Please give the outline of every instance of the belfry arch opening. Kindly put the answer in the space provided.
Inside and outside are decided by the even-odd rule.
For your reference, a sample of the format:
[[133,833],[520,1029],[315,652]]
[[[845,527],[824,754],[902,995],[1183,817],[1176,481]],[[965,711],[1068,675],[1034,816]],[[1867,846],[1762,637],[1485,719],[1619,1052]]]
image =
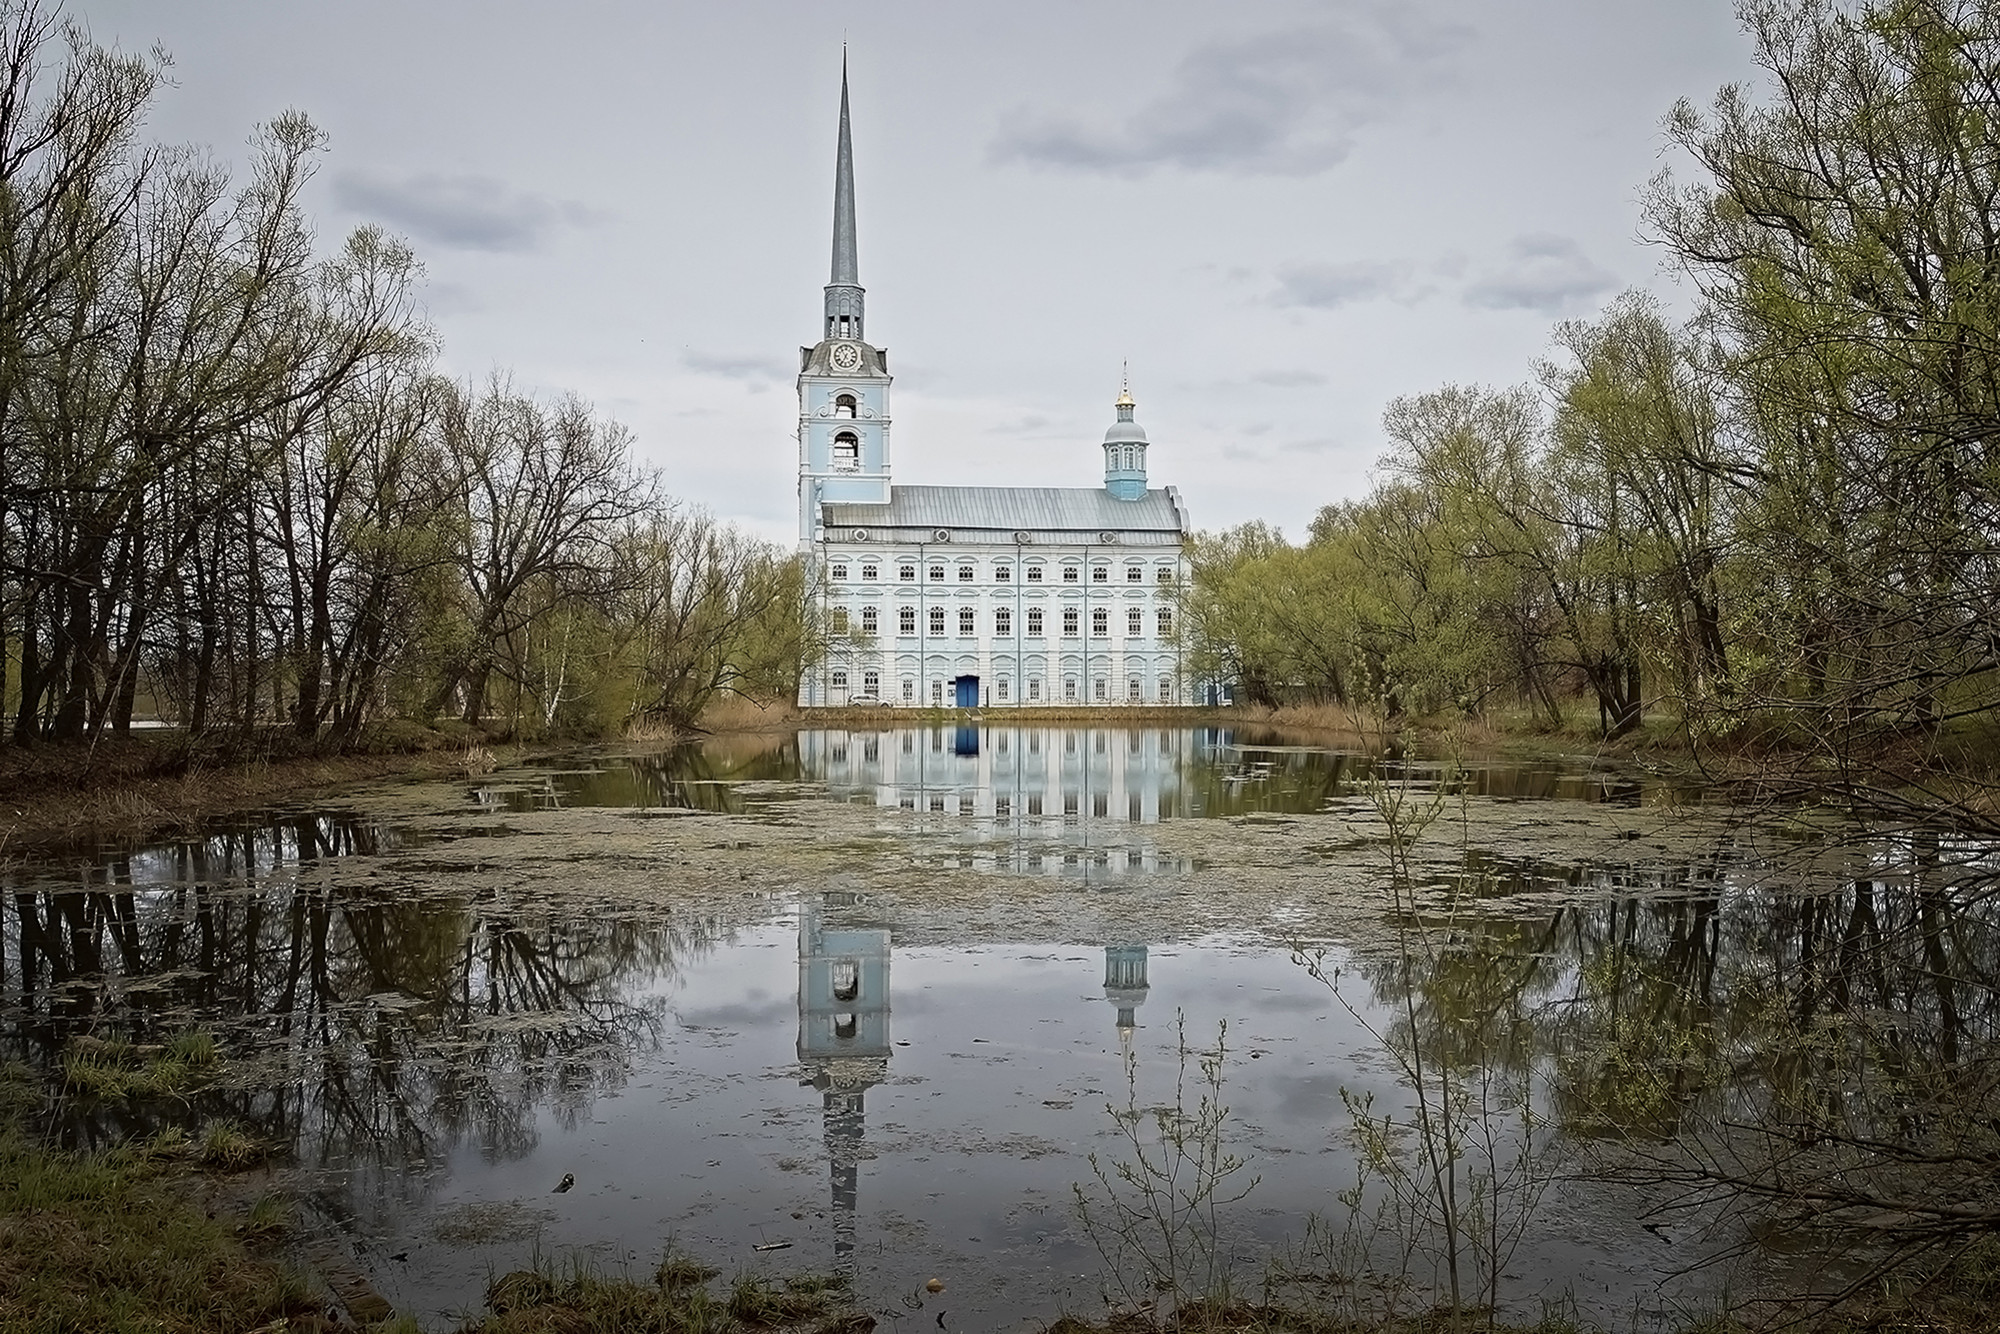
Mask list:
[[857,415],[857,399],[852,393],[841,393],[834,399],[834,418],[849,420],[855,419]]
[[850,431],[843,431],[834,436],[833,449],[833,465],[836,470],[857,470],[860,465],[860,443],[857,435]]

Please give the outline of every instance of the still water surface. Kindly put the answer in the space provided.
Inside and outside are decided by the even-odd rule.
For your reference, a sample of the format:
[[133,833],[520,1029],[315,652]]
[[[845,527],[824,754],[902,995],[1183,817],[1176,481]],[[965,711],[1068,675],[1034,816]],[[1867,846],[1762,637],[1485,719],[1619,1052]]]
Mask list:
[[[1666,1144],[1699,1105],[1753,1098],[1756,1085],[1634,1091],[1631,1063],[1602,1059],[1642,1022],[1689,1042],[1752,1048],[1770,983],[1864,913],[1884,932],[1911,907],[1902,851],[1869,844],[1854,868],[1781,891],[1761,887],[1734,839],[1672,845],[1642,878],[1565,852],[1556,813],[1590,803],[1632,810],[1690,794],[1579,762],[1444,768],[1190,730],[881,728],[631,755],[600,754],[431,792],[377,793],[348,809],[283,812],[140,850],[98,850],[11,869],[0,927],[0,992],[8,1054],[51,1065],[77,1032],[151,1039],[192,1025],[217,1029],[233,1059],[231,1080],[185,1107],[64,1104],[60,1129],[77,1142],[231,1116],[281,1148],[286,1177],[390,1298],[435,1325],[477,1305],[487,1275],[569,1247],[646,1275],[669,1240],[727,1269],[840,1269],[883,1317],[945,1311],[951,1328],[1013,1328],[1062,1311],[1103,1310],[1104,1266],[1075,1213],[1075,1186],[1122,1152],[1112,1109],[1172,1107],[1184,1049],[1222,1051],[1227,1144],[1257,1183],[1225,1223],[1251,1277],[1357,1180],[1354,1105],[1408,1106],[1389,1042],[1419,1025],[1433,1054],[1525,1092],[1538,1168],[1557,1178],[1608,1120]],[[1207,819],[1225,832],[1338,809],[1370,776],[1420,789],[1440,783],[1550,829],[1533,865],[1484,858],[1493,911],[1456,918],[1419,973],[1358,942],[1385,909],[1318,936],[1339,991],[1303,968],[1268,900],[1247,895],[1236,927],[1165,922],[1146,906],[1192,876],[1226,897],[1233,833],[1190,855],[1162,826]],[[1676,1273],[1700,1252],[1740,1241],[1710,1206],[1659,1216],[1633,1187],[1559,1178],[1540,1195],[1501,1292],[1518,1313],[1558,1299],[1610,1323],[1652,1322],[1717,1293],[1722,1270]],[[698,883],[689,848],[755,849],[767,824],[835,828],[857,806],[893,859],[888,872],[792,874],[772,860]],[[1957,1030],[1995,1022],[1975,961],[1877,960],[1851,980],[1913,1016],[1948,1013]],[[1014,929],[1007,913],[926,902],[930,876],[997,877],[1001,896],[1091,895],[1088,933]],[[576,898],[630,854],[567,835],[569,815],[597,809],[666,833],[644,898]],[[557,910],[535,890],[568,876]]]

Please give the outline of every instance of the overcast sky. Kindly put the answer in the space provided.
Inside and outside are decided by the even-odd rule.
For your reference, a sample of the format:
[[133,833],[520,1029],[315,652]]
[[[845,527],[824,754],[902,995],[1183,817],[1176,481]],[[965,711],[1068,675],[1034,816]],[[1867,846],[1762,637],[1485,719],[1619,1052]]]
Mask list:
[[498,366],[533,391],[577,390],[626,423],[674,492],[779,540],[795,532],[795,349],[816,337],[826,273],[842,38],[851,69],[860,263],[871,341],[891,349],[898,482],[1094,486],[1122,362],[1129,360],[1154,483],[1178,485],[1202,529],[1264,518],[1296,538],[1319,506],[1366,490],[1388,400],[1448,383],[1524,381],[1557,319],[1590,315],[1627,285],[1686,301],[1641,235],[1638,194],[1668,158],[1660,124],[1672,103],[1754,75],[1728,0],[1257,0],[1022,0],[974,5],[923,0],[503,3],[84,0],[69,7],[103,43],[169,50],[176,84],[159,99],[150,132],[238,158],[251,127],[290,107],[306,111],[332,140],[310,200],[326,244],[366,220],[406,235],[426,261],[426,300],[451,372],[477,379]]

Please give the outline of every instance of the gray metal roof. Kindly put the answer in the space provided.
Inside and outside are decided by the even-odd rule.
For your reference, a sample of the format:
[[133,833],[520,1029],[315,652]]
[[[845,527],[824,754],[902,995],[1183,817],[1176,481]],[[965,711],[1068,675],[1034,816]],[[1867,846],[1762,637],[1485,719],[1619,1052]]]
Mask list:
[[1141,500],[1121,501],[1099,488],[894,486],[890,504],[822,503],[822,517],[829,538],[839,540],[852,535],[844,530],[867,529],[871,539],[906,535],[931,541],[939,528],[950,532],[953,540],[1013,540],[1013,533],[1024,530],[1040,541],[1095,540],[1102,531],[1176,538],[1192,531],[1176,488],[1150,489]]

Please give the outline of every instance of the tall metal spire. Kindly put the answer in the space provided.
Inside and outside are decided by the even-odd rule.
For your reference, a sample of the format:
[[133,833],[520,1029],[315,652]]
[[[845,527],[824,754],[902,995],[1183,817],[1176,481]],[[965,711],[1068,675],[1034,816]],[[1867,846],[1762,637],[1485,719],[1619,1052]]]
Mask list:
[[830,281],[825,291],[826,338],[862,338],[863,292],[858,280],[852,153],[846,52],[843,46],[842,75],[837,154]]
[[858,268],[856,254],[852,152],[846,53],[843,48],[843,59],[834,207],[832,256],[830,283],[837,285],[858,285]]

